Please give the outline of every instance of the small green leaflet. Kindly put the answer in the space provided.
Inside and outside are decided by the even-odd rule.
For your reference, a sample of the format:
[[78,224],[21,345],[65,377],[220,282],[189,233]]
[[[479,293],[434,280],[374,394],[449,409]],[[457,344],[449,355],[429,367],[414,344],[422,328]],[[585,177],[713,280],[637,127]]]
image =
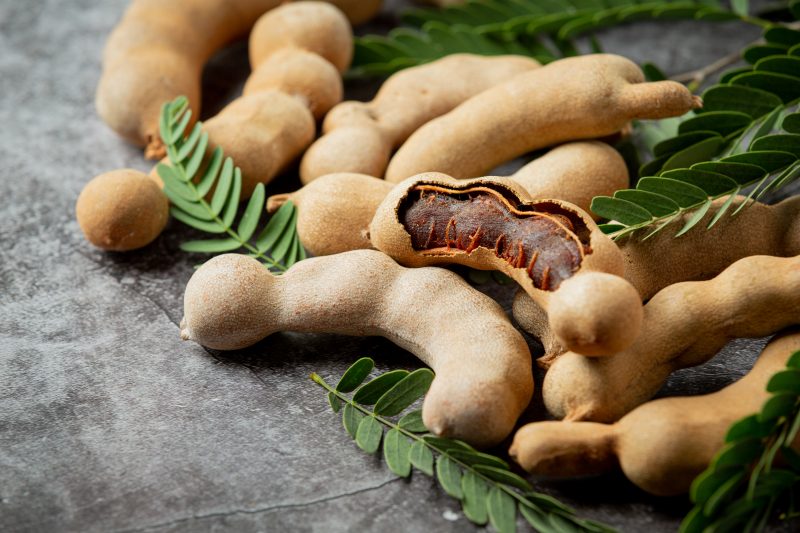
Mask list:
[[[235,222],[242,198],[243,177],[240,170],[230,157],[225,157],[221,147],[214,148],[209,158],[205,158],[209,140],[207,133],[202,130],[202,123],[198,121],[189,133],[185,135],[191,116],[186,97],[180,97],[163,105],[160,120],[160,133],[168,154],[169,164],[159,163],[157,171],[164,184],[164,192],[172,204],[170,212],[173,217],[196,230],[213,234],[228,234],[224,237],[189,241],[181,244],[181,249],[188,252],[214,254],[243,250],[277,273],[283,272],[296,262],[305,258],[306,253],[299,241],[296,230],[296,210],[292,202],[286,202],[270,220],[254,243],[250,242],[259,224],[264,209],[266,194],[264,185],[260,183],[255,186],[237,225]],[[201,176],[197,174],[205,161],[205,168]],[[332,398],[331,406],[337,405]],[[208,195],[214,189],[209,201]]]
[[582,531],[614,531],[602,524],[578,518],[571,509],[550,496],[533,492],[528,482],[510,470],[509,464],[499,457],[478,451],[465,442],[430,435],[422,422],[422,412],[418,409],[406,411],[426,393],[435,376],[429,369],[420,369],[412,372],[396,370],[383,373],[367,380],[375,365],[371,358],[361,358],[345,371],[334,388],[317,374],[312,374],[311,379],[325,390],[335,412],[341,411],[343,425],[358,447],[371,454],[383,448],[382,455],[388,468],[398,477],[408,477],[414,468],[426,475],[437,478],[443,491],[460,502],[466,518],[480,526],[489,522],[499,531],[514,531],[518,510],[530,522],[535,519],[547,524],[546,532]]

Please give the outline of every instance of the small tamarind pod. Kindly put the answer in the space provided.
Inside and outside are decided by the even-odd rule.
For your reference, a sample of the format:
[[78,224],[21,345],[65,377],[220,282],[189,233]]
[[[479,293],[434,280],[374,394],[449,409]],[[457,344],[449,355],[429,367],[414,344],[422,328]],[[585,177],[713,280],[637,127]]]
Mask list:
[[[294,193],[274,195],[267,201],[267,210],[274,213],[286,200],[291,200],[298,208],[297,232],[306,249],[314,255],[328,255],[350,250],[373,248],[367,235],[369,224],[378,206],[394,185],[384,180],[361,174],[336,173],[320,177]],[[588,210],[592,197],[600,195],[613,195],[614,191],[628,187],[628,173],[623,159],[617,151],[606,144],[594,141],[565,143],[524,166],[510,177],[535,198],[557,198],[575,204],[583,210]]]
[[644,77],[639,67],[626,58],[608,54],[596,54],[563,59],[517,76],[505,83],[486,90],[463,103],[450,112],[427,123],[411,135],[390,161],[386,174],[387,181],[397,182],[422,172],[442,172],[461,179],[482,175],[504,162],[534,150],[566,141],[601,137],[620,131],[633,119],[654,119],[681,115],[702,105],[700,98],[692,95],[682,84],[671,81],[644,83]]
[[[643,241],[637,235],[617,241],[626,260],[626,277],[639,291],[644,299],[648,299],[660,290],[677,282],[708,279],[718,274],[738,259],[753,255],[794,256],[800,254],[800,197],[791,197],[775,205],[767,205],[755,202],[734,216],[726,215],[710,229],[704,228],[728,198],[717,199],[699,226],[675,240],[674,236],[694,213],[689,212],[679,217],[653,237]],[[734,202],[733,210],[746,198],[740,195]]]
[[80,226],[89,241],[104,249],[114,251],[135,249],[149,244],[163,229],[169,219],[169,204],[168,200],[156,183],[142,176],[140,172],[129,169],[119,169],[101,175],[89,182],[80,194],[76,204],[76,214]]
[[[209,135],[208,154],[219,145],[242,170],[242,198],[248,198],[258,183],[268,183],[299,155],[313,141],[316,127],[313,112],[322,115],[342,97],[342,83],[340,73],[330,61],[337,61],[342,69],[351,56],[352,34],[348,21],[338,9],[324,2],[297,2],[272,9],[260,19],[250,37],[254,57],[261,64],[253,64],[254,69],[242,96],[234,100],[215,116],[204,123],[202,128]],[[80,224],[92,244],[105,249],[130,250],[135,245],[155,239],[164,227],[153,224],[134,230],[138,232],[149,230],[149,239],[115,242],[114,236],[92,229],[92,223],[101,217],[88,217],[90,211],[82,210],[78,215]],[[143,181],[152,180],[163,186],[154,166],[149,177],[142,173],[128,179],[125,184],[135,190],[144,187]],[[131,195],[131,191],[123,191],[117,185],[104,191],[107,196]],[[319,32],[308,35],[306,19],[315,21],[314,26]],[[271,35],[277,30],[285,47],[279,49]],[[155,197],[149,210],[154,211],[167,199]],[[118,204],[111,200],[98,204],[97,209],[104,209]],[[111,220],[124,214],[103,213],[102,220]],[[123,225],[126,220],[119,220],[106,227]],[[320,50],[323,55],[315,54],[312,50]]]
[[[725,436],[732,423],[759,410],[768,397],[766,386],[773,374],[783,369],[792,353],[800,348],[800,330],[793,328],[772,339],[763,351],[749,373],[736,382],[714,393],[699,396],[662,398],[641,405],[612,425],[594,422],[548,421],[528,424],[516,431],[510,451],[510,456],[527,471],[536,475],[559,477],[595,475],[621,468],[628,479],[645,491],[660,496],[671,496],[687,492],[693,480],[706,468],[725,442]],[[800,451],[800,437],[791,444],[793,449]]]
[[644,307],[644,319],[640,334],[630,347],[604,358],[587,358],[577,353],[567,352],[556,358],[544,378],[543,395],[545,406],[558,419],[613,422],[655,395],[673,371],[701,364],[711,358],[731,339],[766,336],[788,326],[800,323],[800,256],[786,258],[767,256],[752,256],[738,260],[712,280],[676,283],[658,292]]
[[360,336],[380,335],[413,353],[436,371],[436,376],[423,403],[423,420],[427,428],[437,435],[458,438],[477,446],[487,446],[498,443],[510,433],[518,417],[530,401],[533,389],[530,353],[526,342],[495,301],[471,287],[457,274],[438,268],[408,269],[401,267],[384,254],[373,250],[359,250],[331,256],[313,258],[297,263],[281,276],[274,276],[257,261],[244,255],[226,254],[211,259],[196,271],[186,286],[181,336],[213,349],[232,350],[249,346],[275,332],[283,331],[336,333]]
[[464,101],[481,92],[518,74],[538,67],[539,63],[532,59],[520,56],[480,56],[469,54],[453,54],[433,62],[399,71],[387,79],[371,102],[345,101],[333,108],[323,122],[324,135],[309,147],[301,162],[300,175],[302,183],[306,184],[319,177],[331,173],[350,172],[382,177],[392,152],[423,124],[451,110]]
[[[226,0],[187,1],[183,0],[134,0],[108,38],[103,55],[103,70],[97,89],[95,103],[99,115],[112,129],[129,142],[146,147],[145,154],[148,159],[159,159],[165,155],[159,132],[159,117],[162,104],[184,94],[187,98],[195,120],[200,115],[202,68],[213,53],[235,39],[246,35],[262,14],[283,4],[282,0],[239,0],[234,7]],[[381,4],[381,0],[330,0],[357,24],[376,14]],[[316,24],[316,19],[307,19],[302,22],[307,26]],[[343,47],[336,48],[343,53]]]
[[440,173],[426,173],[408,179],[392,189],[379,207],[370,225],[370,240],[375,247],[406,266],[456,263],[479,269],[499,270],[518,282],[523,289],[547,311],[551,330],[565,347],[589,355],[613,353],[629,346],[637,335],[642,317],[642,303],[637,291],[621,277],[624,271],[622,255],[616,245],[598,229],[592,218],[574,205],[558,200],[532,200],[526,191],[510,179],[491,177],[460,181]]

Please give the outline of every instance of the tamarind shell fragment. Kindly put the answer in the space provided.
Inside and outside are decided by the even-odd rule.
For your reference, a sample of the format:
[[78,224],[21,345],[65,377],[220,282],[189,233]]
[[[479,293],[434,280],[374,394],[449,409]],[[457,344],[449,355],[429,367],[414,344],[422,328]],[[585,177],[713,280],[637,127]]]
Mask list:
[[380,205],[370,226],[370,238],[373,245],[405,266],[423,266],[436,264],[455,263],[483,270],[499,270],[518,282],[525,291],[547,311],[552,330],[565,347],[586,355],[606,355],[633,342],[641,325],[642,309],[641,299],[635,289],[621,277],[624,273],[624,262],[620,250],[598,228],[589,215],[574,205],[558,200],[533,200],[521,186],[507,178],[489,177],[460,181],[441,173],[424,173],[405,180],[392,190]]

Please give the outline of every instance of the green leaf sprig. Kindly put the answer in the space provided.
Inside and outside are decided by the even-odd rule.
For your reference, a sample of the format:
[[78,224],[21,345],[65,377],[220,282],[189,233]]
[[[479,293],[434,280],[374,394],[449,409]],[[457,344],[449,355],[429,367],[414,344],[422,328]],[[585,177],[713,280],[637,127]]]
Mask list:
[[764,32],[765,43],[744,49],[743,56],[752,66],[734,69],[722,75],[720,82],[703,92],[704,107],[678,126],[677,135],[664,139],[653,147],[655,159],[641,167],[639,180],[635,188],[617,191],[612,197],[600,196],[593,199],[591,211],[614,222],[600,226],[614,240],[644,230],[643,241],[653,236],[687,213],[691,213],[675,235],[683,235],[704,220],[714,201],[721,198],[726,199],[705,226],[710,230],[735,205],[737,195],[752,187],[747,197],[730,213],[735,214],[768,192],[777,190],[800,178],[800,35],[800,31],[775,25]]
[[185,135],[191,116],[187,97],[181,96],[163,105],[160,117],[160,132],[170,164],[158,163],[157,171],[164,184],[164,191],[171,203],[170,214],[179,221],[205,233],[227,235],[221,238],[188,241],[181,244],[181,249],[188,252],[221,253],[242,249],[274,271],[283,272],[296,262],[307,257],[296,231],[297,208],[289,201],[283,204],[251,243],[264,211],[265,187],[260,182],[255,188],[237,224],[234,227],[241,199],[242,181],[241,170],[230,157],[225,157],[221,147],[217,147],[206,157],[209,139],[207,133],[202,130],[202,123],[198,121],[189,134]]
[[[690,496],[695,505],[681,524],[680,533],[719,532],[743,532],[762,531],[777,509],[786,509],[780,518],[784,520],[800,517],[798,506],[800,489],[800,455],[790,447],[800,431],[800,350],[791,356],[786,369],[774,374],[766,386],[771,395],[758,413],[739,420],[730,427],[725,439],[725,445],[705,471],[693,481]],[[778,456],[783,459],[785,466],[778,467],[775,463]]]
[[[573,38],[604,28],[639,20],[665,20],[688,19],[712,21],[738,20],[763,26],[770,23],[748,13],[747,3],[736,2],[733,11],[717,0],[469,0],[462,4],[439,9],[431,8],[410,9],[403,13],[402,22],[408,26],[390,31],[386,36],[370,35],[356,39],[352,76],[386,76],[404,68],[425,63],[453,53],[471,53],[484,55],[515,54],[531,56],[544,63],[578,53]],[[599,51],[600,47],[592,37],[592,50]]]
[[488,522],[500,533],[515,532],[518,511],[536,530],[543,532],[612,532],[611,528],[596,522],[577,517],[573,510],[550,496],[533,491],[533,487],[523,478],[511,471],[507,462],[498,457],[478,451],[462,441],[437,437],[428,433],[419,410],[406,411],[426,393],[434,377],[433,372],[425,368],[414,371],[394,370],[379,375],[364,383],[374,368],[373,359],[363,358],[355,362],[343,375],[334,388],[316,373],[310,378],[327,391],[329,403],[335,412],[341,412],[344,427],[360,448],[368,453],[376,453],[383,442],[383,455],[389,469],[398,476],[408,477],[413,467],[431,477],[437,477],[444,492],[460,501],[465,516],[474,523],[482,525]]

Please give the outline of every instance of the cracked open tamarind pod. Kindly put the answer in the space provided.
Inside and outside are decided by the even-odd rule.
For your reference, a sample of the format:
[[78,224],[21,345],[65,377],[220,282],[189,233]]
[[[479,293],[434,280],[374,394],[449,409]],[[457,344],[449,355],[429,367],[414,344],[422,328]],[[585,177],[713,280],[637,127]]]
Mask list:
[[588,358],[573,352],[567,352],[556,358],[545,376],[543,390],[544,406],[559,419],[613,422],[654,396],[673,371],[701,364],[713,357],[730,339],[762,337],[800,322],[800,256],[786,258],[767,256],[752,256],[740,259],[711,280],[678,283],[664,288],[644,306],[644,319],[640,334],[629,348],[602,358]]
[[379,207],[369,229],[372,244],[402,264],[409,266],[456,263],[483,270],[499,270],[513,279],[535,300],[547,310],[551,329],[565,347],[589,355],[599,355],[618,351],[630,345],[637,336],[642,317],[642,303],[637,291],[621,277],[624,271],[622,255],[614,243],[599,230],[590,216],[572,204],[558,200],[533,200],[524,189],[510,179],[490,177],[461,181],[440,173],[425,173],[406,180],[393,189]]
[[601,137],[621,131],[632,119],[654,119],[681,115],[702,105],[700,98],[694,96],[680,83],[669,81],[646,83],[639,67],[626,58],[608,54],[595,54],[558,60],[480,93],[444,115],[429,122],[412,134],[390,161],[386,174],[387,181],[397,182],[422,172],[441,172],[460,179],[483,175],[505,161],[537,149],[567,141]]
[[[137,146],[146,146],[146,158],[157,159],[166,155],[159,134],[159,117],[162,104],[184,94],[188,98],[195,119],[200,116],[202,69],[212,54],[228,43],[247,34],[262,14],[283,4],[282,0],[237,0],[234,6],[227,0],[134,0],[108,38],[103,55],[103,70],[97,89],[95,102],[99,116],[119,135]],[[381,0],[334,0],[330,2],[341,8],[354,24],[365,21],[378,11]],[[310,32],[315,31],[313,19],[305,19]]]
[[[219,145],[242,170],[242,198],[248,198],[258,183],[268,183],[299,155],[313,140],[315,132],[314,112],[321,115],[342,98],[341,70],[346,69],[352,54],[352,31],[345,16],[332,5],[321,2],[296,2],[271,10],[260,19],[250,37],[254,69],[241,95],[202,126],[209,137],[208,154]],[[100,248],[122,251],[138,248],[149,243],[159,235],[167,221],[168,203],[164,194],[148,196],[150,202],[135,219],[125,214],[130,210],[119,208],[139,190],[149,188],[143,183],[151,179],[163,187],[154,167],[149,176],[135,171],[122,182],[95,177],[91,183],[92,196],[81,194],[76,207],[78,221],[87,239]],[[142,217],[160,221],[160,224],[143,224]],[[133,233],[137,238],[118,238]],[[284,47],[277,46],[278,36]]]
[[[267,211],[273,212],[290,199],[298,208],[297,231],[306,249],[314,255],[328,255],[350,250],[372,248],[368,235],[368,226],[381,202],[395,185],[368,175],[349,173],[337,173],[320,177],[294,193],[274,195],[267,200]],[[583,210],[588,210],[592,197],[600,195],[613,195],[614,191],[627,187],[629,179],[625,162],[617,151],[605,143],[594,141],[570,142],[555,148],[524,166],[510,177],[535,198],[557,198],[575,204]]]
[[423,124],[448,112],[469,98],[493,86],[506,81],[521,73],[539,67],[539,62],[523,56],[481,56],[469,54],[453,54],[433,62],[402,70],[387,78],[371,102],[345,101],[334,107],[326,117],[322,127],[324,135],[313,143],[303,157],[300,169],[301,182],[306,184],[321,176],[333,173],[350,172],[382,177],[393,151]]
[[[559,477],[595,475],[621,468],[627,478],[643,490],[659,496],[671,496],[687,492],[693,480],[706,468],[725,442],[725,437],[731,424],[744,417],[758,412],[769,396],[766,387],[770,378],[785,367],[792,353],[800,348],[800,330],[793,328],[772,339],[763,351],[750,372],[736,382],[715,393],[689,397],[672,397],[655,400],[641,405],[611,425],[593,422],[538,422],[525,425],[516,432],[509,454],[527,471],[536,475]],[[792,444],[793,449],[800,451],[800,436]]]
[[471,287],[458,275],[441,268],[405,269],[377,250],[359,250],[331,256],[313,258],[297,263],[281,276],[274,276],[257,261],[245,255],[227,254],[213,258],[197,270],[186,286],[181,336],[210,348],[232,350],[249,346],[275,332],[283,331],[336,333],[359,336],[382,336],[414,354],[435,370],[436,376],[423,403],[423,421],[428,429],[438,435],[462,439],[476,446],[488,446],[498,443],[510,433],[517,419],[531,399],[533,388],[530,354],[527,344],[495,301]]

